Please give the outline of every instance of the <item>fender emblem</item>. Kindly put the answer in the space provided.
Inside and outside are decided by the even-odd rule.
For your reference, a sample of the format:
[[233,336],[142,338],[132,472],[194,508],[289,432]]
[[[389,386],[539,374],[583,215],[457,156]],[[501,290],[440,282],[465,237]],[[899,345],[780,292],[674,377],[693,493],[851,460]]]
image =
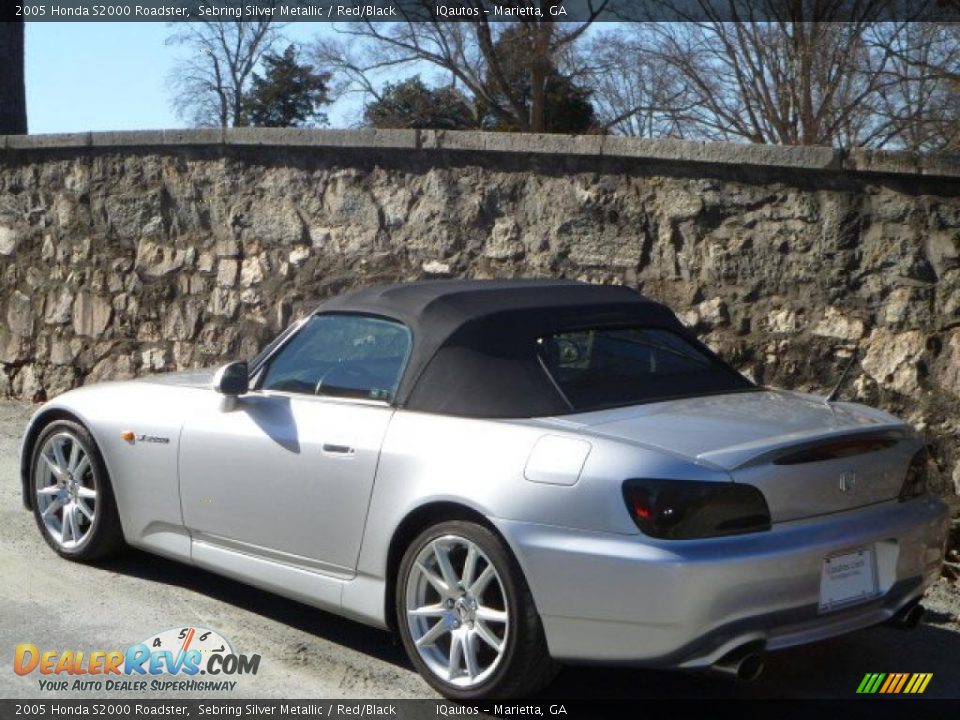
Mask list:
[[145,442],[163,444],[170,444],[170,438],[166,437],[148,435],[144,434],[136,434],[132,431],[127,430],[122,432],[120,436],[122,440],[131,443],[135,441],[140,442]]
[[845,471],[840,474],[839,481],[839,488],[841,492],[847,493],[852,492],[855,490],[857,482],[857,477],[855,472],[851,471]]

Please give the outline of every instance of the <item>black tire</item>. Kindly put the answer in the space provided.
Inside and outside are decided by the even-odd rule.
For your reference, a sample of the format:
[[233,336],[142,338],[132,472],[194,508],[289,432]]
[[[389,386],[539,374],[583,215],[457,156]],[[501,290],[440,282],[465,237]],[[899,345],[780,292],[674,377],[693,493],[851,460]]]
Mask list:
[[[529,697],[547,685],[557,672],[558,667],[549,654],[541,621],[528,586],[516,561],[501,539],[486,527],[468,521],[446,521],[426,529],[411,542],[402,559],[397,578],[395,603],[398,628],[406,651],[417,670],[438,693],[452,700],[467,701],[483,698],[514,698]],[[475,544],[494,567],[503,589],[501,596],[508,614],[505,646],[502,655],[489,676],[482,683],[469,687],[457,686],[442,678],[425,662],[415,644],[407,618],[407,602],[408,582],[418,556],[435,540],[445,536],[463,538]]]
[[[56,420],[45,427],[35,443],[31,457],[29,490],[32,502],[34,518],[45,541],[60,556],[73,561],[88,562],[104,559],[116,554],[125,547],[122,530],[109,476],[98,447],[90,433],[81,424],[68,420]],[[52,435],[65,433],[78,442],[90,461],[89,471],[95,479],[97,494],[94,516],[82,541],[72,547],[64,547],[51,532],[42,518],[37,496],[38,466],[41,451]]]

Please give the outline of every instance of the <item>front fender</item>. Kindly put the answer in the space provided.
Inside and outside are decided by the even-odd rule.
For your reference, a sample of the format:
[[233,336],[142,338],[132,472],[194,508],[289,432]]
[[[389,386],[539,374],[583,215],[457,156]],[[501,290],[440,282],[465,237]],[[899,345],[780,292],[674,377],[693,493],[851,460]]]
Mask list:
[[[49,421],[59,418],[69,418],[84,425],[93,437],[107,469],[125,538],[128,543],[170,556],[189,558],[189,538],[184,528],[180,503],[178,461],[180,432],[184,419],[211,389],[202,386],[140,381],[100,383],[75,389],[56,398],[39,409],[29,423],[21,447],[21,478],[24,505],[31,507],[29,492],[30,459],[37,437]],[[132,441],[121,436],[131,430],[138,438]]]

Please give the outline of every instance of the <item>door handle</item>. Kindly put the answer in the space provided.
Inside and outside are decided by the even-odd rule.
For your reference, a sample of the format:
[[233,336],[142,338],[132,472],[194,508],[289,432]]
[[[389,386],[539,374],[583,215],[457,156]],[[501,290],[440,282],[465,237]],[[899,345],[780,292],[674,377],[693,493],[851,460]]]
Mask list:
[[323,453],[328,454],[333,454],[347,456],[352,456],[355,452],[355,448],[345,445],[325,443],[322,446]]

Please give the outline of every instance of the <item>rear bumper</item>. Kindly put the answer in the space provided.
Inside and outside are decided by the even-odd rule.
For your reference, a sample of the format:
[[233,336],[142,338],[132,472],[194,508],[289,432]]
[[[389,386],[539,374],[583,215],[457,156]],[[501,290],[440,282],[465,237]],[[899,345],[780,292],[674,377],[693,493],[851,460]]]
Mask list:
[[[775,649],[812,642],[882,622],[919,597],[939,573],[948,525],[947,507],[941,499],[923,498],[904,503],[893,502],[843,513],[776,525],[770,532],[696,541],[660,541],[641,536],[591,533],[567,528],[493,519],[518,556],[542,618],[551,653],[557,660],[693,668],[710,666],[729,651],[751,642]],[[829,612],[818,611],[821,562],[827,556],[867,546],[875,546],[880,594],[868,602]]]

